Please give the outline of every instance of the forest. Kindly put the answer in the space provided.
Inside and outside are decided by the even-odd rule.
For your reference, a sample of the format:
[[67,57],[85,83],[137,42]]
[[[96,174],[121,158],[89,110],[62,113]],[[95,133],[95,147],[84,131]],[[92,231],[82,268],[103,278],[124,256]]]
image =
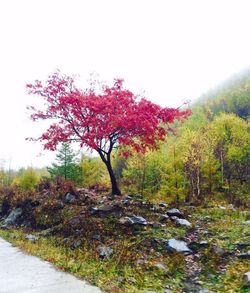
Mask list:
[[[243,275],[249,270],[250,173],[250,70],[245,70],[209,91],[193,102],[184,104],[179,112],[166,113],[151,104],[133,105],[133,110],[136,106],[145,108],[149,115],[126,120],[127,130],[131,136],[121,137],[124,144],[116,148],[115,132],[108,149],[102,148],[97,155],[71,145],[66,138],[66,134],[57,129],[60,135],[55,161],[49,166],[42,168],[29,167],[15,170],[0,168],[0,218],[1,224],[0,235],[31,253],[51,262],[61,269],[86,279],[107,292],[248,292],[250,284]],[[144,139],[144,133],[157,124],[153,119],[157,112],[163,117],[157,129],[157,135],[152,133]],[[132,130],[129,125],[138,124],[138,129],[133,130],[143,141],[132,140]],[[29,86],[30,91],[35,94],[41,86]],[[56,138],[47,143],[48,149],[53,149]],[[110,91],[120,91],[119,82]],[[96,147],[88,134],[89,146]],[[40,112],[34,118],[44,118]],[[143,129],[146,120],[148,124],[148,129]],[[42,137],[47,139],[49,131]],[[50,130],[50,136],[54,133],[55,129]],[[154,146],[148,149],[147,144]],[[174,240],[176,245],[170,245]]]

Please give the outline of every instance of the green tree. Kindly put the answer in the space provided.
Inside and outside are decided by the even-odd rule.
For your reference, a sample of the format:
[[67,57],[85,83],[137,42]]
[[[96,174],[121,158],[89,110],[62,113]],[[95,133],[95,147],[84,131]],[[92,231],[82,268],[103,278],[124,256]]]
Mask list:
[[65,178],[63,179],[68,179],[74,182],[79,184],[81,182],[82,178],[81,173],[81,169],[77,161],[77,153],[72,149],[68,143],[64,142],[63,142],[56,156],[56,162],[52,163],[52,167],[48,167],[48,171],[50,174],[52,178],[54,178],[58,176]]

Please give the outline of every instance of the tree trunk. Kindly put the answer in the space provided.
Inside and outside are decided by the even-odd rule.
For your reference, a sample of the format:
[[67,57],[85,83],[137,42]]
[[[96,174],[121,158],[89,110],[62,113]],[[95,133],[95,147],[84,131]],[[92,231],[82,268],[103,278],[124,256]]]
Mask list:
[[119,188],[113,171],[110,160],[107,160],[105,163],[106,166],[110,177],[112,188],[112,195],[121,195],[121,192]]
[[121,195],[121,192],[118,186],[117,179],[116,181],[115,175],[112,168],[111,161],[111,156],[112,146],[109,151],[109,152],[106,153],[106,157],[104,154],[102,150],[100,149],[97,150],[98,154],[100,155],[101,159],[104,163],[105,164],[109,174],[112,188],[112,195]]

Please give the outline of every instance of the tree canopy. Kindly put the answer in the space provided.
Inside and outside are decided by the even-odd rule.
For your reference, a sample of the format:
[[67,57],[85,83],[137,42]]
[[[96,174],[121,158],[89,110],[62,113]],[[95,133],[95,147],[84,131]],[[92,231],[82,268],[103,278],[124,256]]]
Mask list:
[[28,84],[27,87],[30,94],[41,96],[45,102],[45,109],[39,110],[32,107],[33,113],[31,117],[34,120],[43,119],[56,120],[39,139],[44,142],[45,149],[55,150],[58,143],[75,141],[79,142],[81,147],[86,146],[97,151],[106,166],[110,176],[113,194],[120,194],[111,164],[111,153],[113,149],[119,145],[127,145],[139,152],[144,152],[148,148],[155,148],[158,140],[163,140],[169,129],[165,124],[172,123],[176,119],[180,120],[186,118],[189,114],[189,110],[183,111],[173,108],[163,108],[156,104],[151,102],[144,98],[139,99],[135,94],[123,87],[123,80],[119,79],[114,80],[113,86],[103,85],[101,91],[91,86],[89,89],[84,90],[77,88],[72,77],[66,76],[56,72],[48,78],[46,82],[37,81],[33,84]]

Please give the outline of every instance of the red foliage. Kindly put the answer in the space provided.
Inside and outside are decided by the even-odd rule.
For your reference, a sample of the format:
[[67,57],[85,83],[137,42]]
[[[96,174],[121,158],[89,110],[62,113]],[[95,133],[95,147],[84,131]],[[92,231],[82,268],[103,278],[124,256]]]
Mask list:
[[73,78],[56,73],[50,76],[44,85],[40,80],[26,86],[30,94],[42,96],[46,102],[46,109],[43,111],[30,108],[33,112],[31,117],[33,120],[44,119],[57,119],[39,139],[44,142],[45,149],[55,150],[58,143],[65,141],[78,141],[80,144],[96,150],[104,155],[111,152],[114,147],[118,145],[127,145],[132,146],[137,152],[144,152],[146,147],[155,148],[157,140],[163,140],[168,130],[167,123],[171,123],[176,119],[180,120],[187,117],[190,114],[188,110],[184,111],[173,108],[163,108],[145,99],[139,99],[130,91],[123,88],[123,81],[119,79],[114,81],[113,86],[103,86],[101,94],[93,88],[84,91],[75,87]]

